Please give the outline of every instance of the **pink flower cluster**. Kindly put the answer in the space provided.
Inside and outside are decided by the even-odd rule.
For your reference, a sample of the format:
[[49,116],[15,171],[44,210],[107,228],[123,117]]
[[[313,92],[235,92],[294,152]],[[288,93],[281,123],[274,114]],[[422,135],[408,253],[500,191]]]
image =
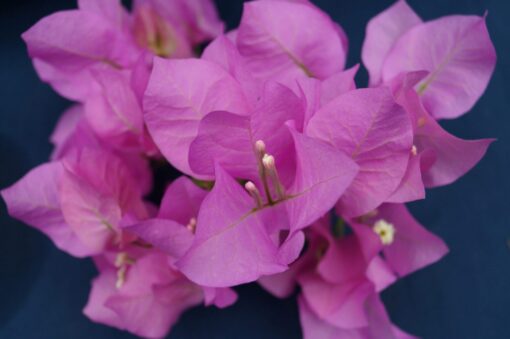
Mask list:
[[[288,297],[299,286],[299,308],[304,338],[410,338],[391,323],[378,294],[398,279],[437,261],[449,251],[443,241],[426,230],[410,214],[403,203],[425,198],[425,189],[450,184],[466,173],[483,157],[492,139],[462,140],[446,132],[435,120],[455,118],[469,111],[487,87],[497,59],[483,17],[454,15],[424,23],[403,0],[398,2],[368,22],[361,58],[370,75],[370,87],[357,89],[354,80],[359,65],[346,70],[347,37],[341,27],[308,0],[259,0],[246,3],[239,28],[226,33],[211,0],[134,0],[130,13],[116,0],[78,0],[78,9],[55,13],[41,20],[22,35],[40,78],[76,104],[63,115],[50,139],[56,147],[49,162],[35,168],[18,182],[1,192],[12,216],[44,232],[58,248],[76,257],[92,257],[99,271],[83,313],[92,320],[150,338],[163,338],[185,309],[201,304],[227,307],[238,299],[233,286],[256,281],[277,297]],[[169,184],[158,207],[145,199],[154,187],[150,162],[166,161],[183,174]],[[212,40],[199,56],[198,47]]]

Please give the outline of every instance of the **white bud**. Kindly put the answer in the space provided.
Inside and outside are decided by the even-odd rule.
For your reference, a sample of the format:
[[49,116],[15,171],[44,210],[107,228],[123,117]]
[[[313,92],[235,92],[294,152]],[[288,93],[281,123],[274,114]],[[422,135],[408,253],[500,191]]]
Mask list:
[[262,159],[262,162],[264,166],[267,170],[273,170],[275,167],[275,160],[273,156],[268,154],[265,154]]
[[411,154],[414,156],[418,155],[417,154],[417,147],[414,145],[413,145],[411,150]]
[[191,217],[187,225],[186,224],[186,228],[192,232],[193,233],[195,233],[196,228],[197,224],[197,219],[195,217]]
[[266,146],[264,142],[265,141],[259,140],[258,139],[255,143],[255,148],[259,154],[265,154],[266,150]]

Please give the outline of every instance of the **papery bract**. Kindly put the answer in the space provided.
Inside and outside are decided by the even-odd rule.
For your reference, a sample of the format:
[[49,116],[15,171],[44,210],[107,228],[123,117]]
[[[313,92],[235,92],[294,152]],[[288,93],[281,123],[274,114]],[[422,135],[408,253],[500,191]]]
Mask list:
[[[142,239],[158,249],[170,255],[172,263],[181,258],[189,249],[193,243],[195,230],[197,225],[197,218],[201,204],[207,193],[208,192],[200,188],[187,177],[183,176],[174,181],[167,189],[163,198],[157,218],[145,220],[143,222],[124,228],[126,230],[137,235]],[[204,294],[204,301],[206,305],[214,305],[221,308],[229,306],[237,300],[237,294],[232,290],[228,288],[222,288],[206,287],[200,286]]]
[[382,75],[384,81],[388,81],[403,72],[425,70],[430,73],[424,80],[417,85],[417,93],[422,95],[425,108],[436,118],[455,118],[467,112],[472,107],[482,94],[487,86],[495,66],[496,58],[495,50],[489,37],[484,17],[470,16],[448,16],[416,26],[403,35],[395,44],[384,63]]
[[278,1],[253,1],[245,5],[237,37],[237,45],[248,66],[256,77],[265,79],[276,78],[289,81],[300,76],[312,76],[323,79],[343,69],[346,56],[346,52],[337,28],[327,15],[318,9],[307,4]]
[[[406,176],[411,180],[403,183],[415,191],[420,189],[420,180],[427,187],[441,186],[452,183],[473,168],[483,156],[494,139],[464,140],[451,135],[440,126],[429,114],[423,106],[421,99],[413,88],[426,74],[422,72],[413,72],[402,74],[392,80],[389,84],[398,103],[404,107],[412,120],[414,132],[414,143],[415,151],[418,156],[411,164],[414,167],[409,167]],[[388,200],[394,202],[403,202],[393,197]],[[415,164],[416,160],[420,160],[420,167]]]
[[367,25],[366,30],[366,35],[362,49],[362,56],[363,63],[369,72],[370,84],[372,86],[378,85],[382,80],[381,72],[387,56],[390,52],[398,38],[408,31],[411,28],[423,22],[418,16],[409,6],[405,0],[399,0],[393,5],[370,20]]
[[110,144],[126,150],[135,149],[143,149],[144,128],[143,121],[143,114],[136,97],[130,86],[128,74],[124,74],[120,72],[112,70],[91,72],[100,89],[91,94],[85,102],[85,113],[88,123],[101,138]]
[[131,222],[147,217],[147,211],[141,199],[141,192],[139,187],[125,163],[119,158],[107,152],[88,149],[84,149],[64,159],[64,165],[65,169],[59,189],[62,212],[66,221],[83,243],[98,253],[114,243],[122,243],[122,233],[120,229],[121,222]]
[[326,141],[350,155],[360,167],[360,171],[354,181],[339,202],[339,208],[342,213],[354,216],[363,214],[368,212],[384,202],[397,187],[405,173],[412,144],[412,127],[410,119],[405,111],[396,103],[387,89],[380,88],[376,89],[361,89],[348,92],[338,97],[320,109],[309,122],[306,132],[312,136]]
[[144,100],[145,120],[151,134],[159,148],[172,165],[187,174],[195,174],[189,169],[188,158],[189,145],[197,134],[199,122],[207,113],[217,110],[228,110],[240,114],[246,114],[248,109],[247,103],[239,83],[235,79],[219,66],[204,60],[170,60],[156,59]]
[[404,276],[417,270],[436,262],[448,253],[448,248],[440,238],[429,232],[414,219],[404,205],[398,204],[385,204],[379,208],[375,220],[381,219],[386,221],[392,223],[395,228],[395,234],[393,242],[389,246],[384,246],[383,251],[385,259],[395,272],[400,276]]
[[202,293],[199,288],[174,269],[169,266],[166,255],[156,252],[151,252],[135,259],[133,263],[126,264],[127,270],[124,282],[119,286],[117,268],[112,265],[100,267],[101,274],[93,281],[92,290],[87,304],[84,309],[84,313],[92,320],[122,329],[147,338],[161,338],[165,336],[184,310],[199,304],[203,298]]
[[10,215],[38,229],[49,237],[59,249],[65,251],[74,256],[81,257],[90,255],[94,252],[84,244],[83,244],[73,231],[67,224],[61,210],[61,200],[58,193],[58,189],[64,169],[60,162],[54,162],[37,166],[11,187],[5,189],[0,192],[7,205],[7,209]]

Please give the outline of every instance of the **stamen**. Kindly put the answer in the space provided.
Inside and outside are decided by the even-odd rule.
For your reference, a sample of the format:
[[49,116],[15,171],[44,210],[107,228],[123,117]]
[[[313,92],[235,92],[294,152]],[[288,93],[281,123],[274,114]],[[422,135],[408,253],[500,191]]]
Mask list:
[[413,145],[411,150],[411,154],[414,156],[418,155],[417,154],[417,147],[414,145]]
[[266,152],[266,146],[264,142],[265,141],[259,140],[258,139],[255,143],[255,148],[261,159]]
[[133,264],[134,260],[128,256],[127,252],[122,252],[117,254],[114,264],[118,269],[117,270],[117,278],[115,286],[119,289],[123,286],[126,280],[126,274],[128,266]]
[[196,230],[197,223],[197,219],[195,217],[191,217],[187,225],[186,224],[186,228],[192,232],[194,234]]
[[275,161],[273,156],[266,153],[264,156],[263,155],[262,162],[265,168],[269,171],[274,170],[275,166]]
[[269,188],[269,186],[267,180],[267,175],[265,167],[263,163],[263,158],[265,157],[266,153],[266,147],[265,143],[261,140],[257,140],[255,143],[255,147],[256,153],[258,166],[259,168],[259,175],[261,179],[266,197],[269,204],[272,204],[273,202]]
[[395,234],[396,232],[394,225],[388,222],[383,219],[380,219],[374,224],[373,229],[374,232],[379,235],[380,238],[383,245],[389,245],[393,243]]
[[256,203],[257,207],[257,208],[261,208],[262,206],[263,205],[261,196],[259,191],[253,182],[249,181],[245,183],[245,187],[246,189],[254,199]]
[[117,289],[120,289],[124,284],[126,280],[126,275],[127,267],[128,266],[124,265],[117,270],[117,278],[116,283],[115,285]]
[[122,252],[117,254],[114,265],[115,265],[115,267],[119,268],[125,264],[128,260],[128,255],[126,252]]
[[265,169],[271,178],[277,194],[280,200],[285,198],[285,191],[284,187],[281,183],[275,164],[275,160],[273,156],[268,154],[265,154],[262,159],[262,162]]

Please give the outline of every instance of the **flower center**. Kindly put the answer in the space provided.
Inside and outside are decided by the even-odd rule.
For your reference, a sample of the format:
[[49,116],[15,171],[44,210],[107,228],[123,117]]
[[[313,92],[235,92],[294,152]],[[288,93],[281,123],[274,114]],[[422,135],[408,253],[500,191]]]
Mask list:
[[129,264],[130,265],[134,264],[134,259],[130,258],[126,252],[122,252],[117,254],[117,256],[114,264],[117,269],[117,273],[116,288],[119,289],[123,286],[126,280],[126,275]]
[[396,232],[394,225],[388,222],[383,219],[379,219],[373,226],[373,231],[377,234],[378,234],[380,238],[383,245],[389,245],[393,243],[395,234]]
[[[285,189],[280,179],[276,165],[274,156],[271,155],[266,152],[266,144],[261,140],[255,141],[255,149],[259,171],[259,175],[263,185],[266,198],[269,205],[272,205],[286,198]],[[257,208],[261,208],[264,204],[260,193],[254,182],[248,181],[245,185],[246,190],[247,190],[256,202]],[[270,184],[271,182],[274,192],[271,191]],[[273,192],[277,196],[273,197]]]

